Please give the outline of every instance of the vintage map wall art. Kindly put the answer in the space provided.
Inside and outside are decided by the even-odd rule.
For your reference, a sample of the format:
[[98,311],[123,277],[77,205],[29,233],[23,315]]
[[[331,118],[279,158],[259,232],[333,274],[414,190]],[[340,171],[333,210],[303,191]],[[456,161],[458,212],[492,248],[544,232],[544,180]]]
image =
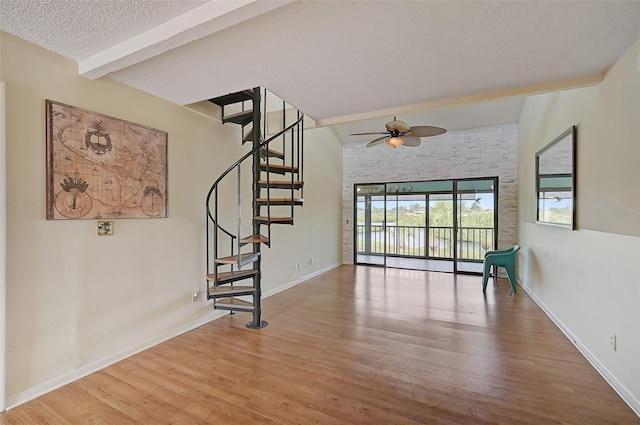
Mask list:
[[46,140],[47,154],[47,219],[95,219],[167,217],[167,148],[168,136],[166,132],[49,100],[46,100],[47,128]]

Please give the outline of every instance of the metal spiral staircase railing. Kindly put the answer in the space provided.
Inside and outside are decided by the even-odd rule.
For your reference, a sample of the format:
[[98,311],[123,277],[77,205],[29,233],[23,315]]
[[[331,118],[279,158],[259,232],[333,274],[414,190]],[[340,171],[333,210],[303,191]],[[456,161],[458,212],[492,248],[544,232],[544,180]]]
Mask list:
[[[219,176],[209,190],[206,199],[206,211],[207,299],[213,300],[215,309],[248,312],[252,312],[254,318],[245,326],[255,329],[267,326],[267,322],[261,319],[262,275],[261,245],[271,246],[271,225],[276,224],[294,224],[294,208],[303,204],[303,192],[304,116],[297,110],[290,109],[283,100],[281,110],[269,111],[266,105],[275,102],[267,102],[268,91],[258,87],[208,100],[222,108],[222,122],[236,124],[242,126],[242,143],[251,142],[251,149]],[[242,182],[250,174],[242,169],[250,166],[251,191],[249,207],[245,201],[248,195]],[[226,213],[230,210],[229,193],[233,193],[236,198],[234,218],[229,218]],[[264,139],[274,121],[278,121],[278,132]],[[246,280],[251,280],[251,285],[235,285]],[[276,179],[273,175],[286,176]]]

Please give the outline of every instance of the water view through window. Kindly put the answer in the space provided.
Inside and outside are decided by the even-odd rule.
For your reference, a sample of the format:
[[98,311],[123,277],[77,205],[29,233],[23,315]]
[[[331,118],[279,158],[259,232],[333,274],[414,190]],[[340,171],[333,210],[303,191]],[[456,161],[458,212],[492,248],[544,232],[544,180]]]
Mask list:
[[497,177],[484,179],[374,184],[360,184],[355,186],[355,221],[356,263],[436,271],[481,273],[484,253],[495,248],[497,234],[496,197]]

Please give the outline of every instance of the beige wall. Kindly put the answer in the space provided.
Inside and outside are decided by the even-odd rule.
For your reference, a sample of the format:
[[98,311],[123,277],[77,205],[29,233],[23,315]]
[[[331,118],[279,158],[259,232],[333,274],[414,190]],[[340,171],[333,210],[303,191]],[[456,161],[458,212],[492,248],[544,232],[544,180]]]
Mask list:
[[[330,128],[318,128],[305,131],[304,206],[294,210],[295,225],[271,226],[272,246],[263,253],[265,275],[282,282],[294,282],[328,265],[342,264],[342,244],[341,221],[342,199],[342,144]],[[302,267],[298,270],[293,270],[296,263]]]
[[[582,350],[640,415],[640,237],[640,118],[640,74],[636,62],[640,54],[640,39],[610,70],[600,86],[535,96],[526,100],[520,117],[518,161],[520,242],[523,247],[520,262],[521,283],[544,306]],[[577,232],[535,224],[535,185],[534,156],[536,151],[572,125],[577,125]],[[617,352],[612,350],[609,344],[610,333],[616,333],[618,342]]]
[[[240,134],[238,127],[226,125],[191,110],[142,93],[107,79],[92,81],[77,76],[77,64],[9,35],[0,33],[2,41],[0,79],[6,81],[7,121],[8,230],[7,235],[7,394],[9,405],[18,403],[168,337],[219,316],[206,301],[191,304],[190,295],[193,289],[203,289],[206,266],[204,247],[204,198],[211,182],[247,149],[239,144]],[[116,220],[114,237],[97,237],[93,220],[45,221],[45,99],[50,99],[167,131],[169,135],[169,219]],[[341,144],[331,133],[315,129],[307,135],[305,206],[297,212],[295,227],[274,229],[273,248],[264,250],[264,292],[273,292],[304,277],[340,264]],[[295,259],[306,262],[299,272],[288,266]]]
[[[6,240],[5,236],[6,232],[6,177],[4,164],[6,163],[5,154],[6,150],[5,123],[5,83],[0,80],[0,411],[5,410],[6,404],[5,390],[6,364],[6,328],[5,324],[6,312]],[[1,34],[0,36],[0,52],[1,50]]]

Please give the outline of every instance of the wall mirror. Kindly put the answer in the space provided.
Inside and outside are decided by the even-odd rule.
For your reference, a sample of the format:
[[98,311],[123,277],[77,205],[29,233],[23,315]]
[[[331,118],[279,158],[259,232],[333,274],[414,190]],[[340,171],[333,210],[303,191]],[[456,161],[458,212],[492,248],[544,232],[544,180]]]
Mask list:
[[536,153],[536,174],[537,212],[536,219],[537,223],[572,229],[575,230],[575,160],[576,128],[574,125]]

